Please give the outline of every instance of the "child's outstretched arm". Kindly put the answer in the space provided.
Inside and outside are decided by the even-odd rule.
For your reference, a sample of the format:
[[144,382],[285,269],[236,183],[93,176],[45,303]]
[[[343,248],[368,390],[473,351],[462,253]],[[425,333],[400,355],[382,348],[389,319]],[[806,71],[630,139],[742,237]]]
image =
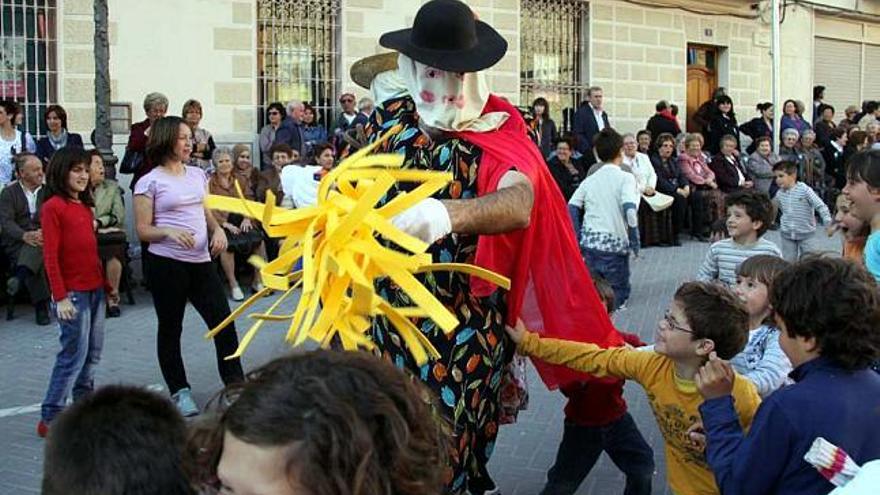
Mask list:
[[653,372],[658,356],[649,352],[640,352],[622,347],[604,349],[592,344],[547,338],[542,338],[537,334],[527,330],[524,324],[520,319],[515,328],[506,327],[508,334],[517,345],[519,353],[553,364],[565,366],[571,369],[599,376],[611,376],[634,380],[643,384],[643,380]]

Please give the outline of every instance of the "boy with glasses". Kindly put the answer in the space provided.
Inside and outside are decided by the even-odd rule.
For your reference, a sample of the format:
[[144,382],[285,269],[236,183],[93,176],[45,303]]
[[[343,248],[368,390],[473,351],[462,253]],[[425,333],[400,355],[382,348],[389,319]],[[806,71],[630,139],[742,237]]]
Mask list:
[[[672,491],[678,495],[719,494],[713,474],[703,455],[702,446],[689,441],[688,429],[700,418],[698,408],[703,401],[693,378],[712,352],[726,360],[739,353],[745,345],[748,331],[748,314],[743,304],[731,290],[717,284],[702,282],[684,283],[677,291],[672,303],[658,326],[653,352],[642,352],[624,347],[604,349],[594,345],[540,337],[528,331],[520,321],[515,329],[508,327],[508,332],[522,354],[598,376],[611,376],[636,381],[646,390],[653,411],[666,444],[667,478]],[[754,385],[746,379],[733,381],[732,395],[736,414],[743,428],[748,427],[760,401]]]

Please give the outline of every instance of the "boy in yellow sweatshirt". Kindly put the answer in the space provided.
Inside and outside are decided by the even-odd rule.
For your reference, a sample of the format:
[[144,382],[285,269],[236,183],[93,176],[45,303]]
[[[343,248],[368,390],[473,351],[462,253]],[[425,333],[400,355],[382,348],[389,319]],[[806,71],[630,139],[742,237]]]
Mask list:
[[[626,348],[602,349],[595,345],[554,339],[544,339],[528,331],[520,321],[515,328],[507,328],[520,353],[598,376],[614,376],[638,382],[646,391],[654,414],[664,438],[668,481],[673,493],[677,495],[716,495],[720,493],[700,446],[689,440],[688,429],[700,420],[699,406],[703,401],[694,383],[694,375],[713,353],[724,359],[729,359],[741,351],[746,343],[748,332],[748,314],[743,304],[732,291],[719,285],[703,282],[688,282],[679,288],[669,309],[658,325],[653,353]],[[749,426],[761,400],[750,380],[739,377],[735,380],[732,394],[743,429]]]

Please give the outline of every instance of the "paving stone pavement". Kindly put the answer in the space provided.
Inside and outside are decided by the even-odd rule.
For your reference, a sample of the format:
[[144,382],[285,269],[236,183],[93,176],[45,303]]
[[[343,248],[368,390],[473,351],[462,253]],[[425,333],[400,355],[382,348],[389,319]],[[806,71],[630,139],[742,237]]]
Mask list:
[[[0,495],[38,494],[41,476],[43,441],[33,432],[39,418],[38,405],[43,396],[58,345],[56,326],[38,327],[33,322],[33,311],[20,305],[14,321],[0,321]],[[530,409],[521,413],[518,423],[501,429],[490,467],[504,495],[536,495],[544,484],[546,471],[552,464],[561,435],[563,398],[560,394],[548,391],[530,370]],[[657,322],[679,283],[693,277],[709,244],[686,242],[682,247],[645,249],[641,258],[632,263],[632,294],[628,309],[616,315],[615,322],[622,329],[639,334],[643,340],[651,343]],[[107,320],[104,354],[97,376],[98,384],[125,383],[163,386],[155,355],[155,318],[149,294],[139,291],[136,306],[123,306],[123,318]],[[220,387],[212,345],[202,338],[205,328],[195,311],[189,308],[184,324],[183,349],[189,378],[197,402],[204,405]],[[625,394],[632,414],[646,439],[654,447],[657,469],[653,493],[667,494],[661,438],[643,393],[637,384],[628,383]],[[282,338],[285,325],[276,323],[266,325],[245,356],[245,368],[253,368],[286,351]],[[623,493],[624,476],[604,455],[578,491],[578,495]],[[839,251],[840,240],[820,237],[825,249]],[[243,318],[239,322],[239,334],[248,321]],[[770,240],[777,240],[776,233],[770,232]]]

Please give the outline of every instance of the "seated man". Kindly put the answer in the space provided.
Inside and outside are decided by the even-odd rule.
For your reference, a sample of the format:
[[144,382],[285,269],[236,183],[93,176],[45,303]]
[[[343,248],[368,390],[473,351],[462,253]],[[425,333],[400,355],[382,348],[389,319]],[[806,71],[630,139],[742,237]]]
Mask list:
[[[7,291],[11,302],[19,291],[22,284],[26,286],[36,310],[36,320],[38,325],[46,325],[50,323],[48,308],[49,292],[44,271],[42,246],[43,240],[39,220],[39,208],[44,196],[42,162],[34,155],[27,152],[14,156],[14,162],[19,180],[8,184],[0,195],[0,243],[9,259],[14,274],[7,282]],[[7,319],[12,318],[10,312]]]

